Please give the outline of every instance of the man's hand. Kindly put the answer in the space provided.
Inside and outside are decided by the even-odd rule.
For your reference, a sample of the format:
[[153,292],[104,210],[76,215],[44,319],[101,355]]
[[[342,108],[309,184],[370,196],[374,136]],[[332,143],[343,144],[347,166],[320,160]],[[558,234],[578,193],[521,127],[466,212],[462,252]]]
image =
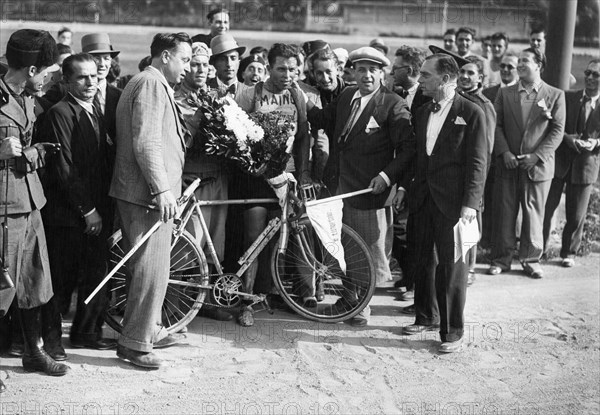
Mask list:
[[170,190],[169,190],[156,195],[156,203],[161,215],[161,219],[164,223],[175,217],[177,210],[177,203],[176,199]]
[[580,149],[578,144],[577,141],[581,141],[579,139],[579,134],[565,134],[563,139],[567,144],[567,146],[573,150],[578,153],[580,153]]
[[520,168],[528,171],[532,169],[536,164],[539,160],[538,156],[534,154],[526,154],[519,156],[518,160]]
[[504,164],[507,169],[514,169],[518,167],[519,163],[515,155],[509,151],[508,151],[502,154]]
[[52,155],[61,150],[61,145],[58,143],[43,142],[41,143],[37,143],[33,145],[40,153],[40,154],[43,158],[46,154]]
[[464,223],[469,223],[476,218],[476,211],[475,209],[464,206],[462,206],[461,211],[461,221],[462,219]]
[[84,234],[87,234],[93,236],[98,236],[102,229],[102,219],[97,211],[92,211],[94,212],[90,214],[84,218],[86,223],[86,226],[84,230]]
[[22,146],[20,141],[17,137],[11,136],[3,139],[0,145],[0,160],[5,160],[22,156]]
[[398,189],[398,190],[395,195],[392,202],[393,209],[395,213],[398,213],[404,210],[405,202],[406,190],[402,189]]
[[378,194],[382,193],[386,190],[388,186],[384,179],[379,175],[376,175],[371,181],[368,187],[373,189],[373,194]]
[[593,151],[596,146],[596,140],[584,140],[578,139],[580,140],[576,140],[576,145],[582,150],[586,152],[590,152]]

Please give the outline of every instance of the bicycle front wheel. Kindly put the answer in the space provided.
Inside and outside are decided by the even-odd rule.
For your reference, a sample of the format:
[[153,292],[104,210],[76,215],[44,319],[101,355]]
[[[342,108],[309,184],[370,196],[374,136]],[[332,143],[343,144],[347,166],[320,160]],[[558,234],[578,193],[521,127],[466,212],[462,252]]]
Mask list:
[[375,290],[375,271],[372,257],[366,244],[354,230],[344,224],[342,228],[341,238],[346,266],[346,272],[342,271],[338,262],[323,245],[308,221],[303,221],[297,229],[291,229],[286,252],[281,254],[278,249],[274,249],[271,265],[275,284],[285,302],[296,312],[306,318],[317,321],[334,323],[350,319],[360,312],[369,302]]
[[[162,323],[169,332],[177,332],[187,325],[196,315],[201,307],[207,294],[207,290],[199,286],[207,286],[209,281],[208,266],[203,252],[198,249],[194,238],[186,231],[176,240],[172,242],[170,257],[170,269],[168,286],[162,307]],[[109,326],[119,333],[122,331],[131,274],[126,265],[120,268],[108,285],[108,305],[105,315],[105,320]],[[121,260],[126,253],[123,246],[121,230],[117,230],[109,239],[110,253],[109,264],[110,270]]]

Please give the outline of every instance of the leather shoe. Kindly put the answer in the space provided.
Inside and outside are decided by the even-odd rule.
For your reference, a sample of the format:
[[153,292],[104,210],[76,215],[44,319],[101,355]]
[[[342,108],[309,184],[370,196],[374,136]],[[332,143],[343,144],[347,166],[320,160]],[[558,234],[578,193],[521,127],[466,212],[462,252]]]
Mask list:
[[244,306],[240,311],[240,312],[237,319],[239,324],[243,327],[250,327],[254,325],[254,310],[249,306]]
[[6,387],[2,380],[0,380],[0,393],[2,393],[6,391]]
[[54,359],[56,361],[66,361],[67,359],[67,355],[63,347],[62,348],[62,344],[57,344],[59,345],[47,345],[49,346],[44,345],[44,349],[48,355]]
[[78,340],[71,338],[70,341],[73,348],[86,348],[98,350],[108,350],[113,349],[117,346],[117,342],[115,340],[106,338],[102,338],[94,340],[88,340],[80,339]]
[[541,279],[543,276],[543,272],[538,262],[522,262],[521,264],[525,273],[529,276],[534,279]]
[[399,301],[407,301],[414,300],[414,290],[408,290],[404,292],[402,292],[397,296],[396,300]]
[[443,342],[440,346],[438,350],[441,353],[452,353],[459,352],[462,348],[462,344],[463,342],[462,338],[458,340],[451,342]]
[[183,341],[186,337],[186,335],[181,333],[170,333],[169,335],[162,339],[154,343],[153,346],[154,349],[166,348],[177,344]]
[[200,316],[208,318],[219,321],[230,321],[234,318],[230,313],[220,308],[205,304],[200,310],[199,313]]
[[564,267],[569,268],[574,266],[575,264],[575,262],[573,258],[569,258],[563,258],[561,264]]
[[423,325],[414,324],[403,327],[402,332],[403,334],[408,335],[412,335],[421,333],[427,331],[435,331],[440,328],[438,324],[430,325]]
[[415,315],[416,311],[415,310],[415,306],[413,303],[412,305],[400,308],[400,313],[408,315]]
[[488,270],[488,274],[493,275],[498,275],[504,271],[498,266],[492,266],[494,265],[490,266]]
[[152,369],[158,369],[162,364],[162,359],[161,359],[152,353],[146,352],[141,352],[130,349],[125,347],[121,345],[117,345],[117,356],[122,360],[130,363],[136,366]]
[[316,297],[304,297],[302,301],[303,301],[303,307],[306,308],[316,308],[318,304],[317,305],[317,301]]

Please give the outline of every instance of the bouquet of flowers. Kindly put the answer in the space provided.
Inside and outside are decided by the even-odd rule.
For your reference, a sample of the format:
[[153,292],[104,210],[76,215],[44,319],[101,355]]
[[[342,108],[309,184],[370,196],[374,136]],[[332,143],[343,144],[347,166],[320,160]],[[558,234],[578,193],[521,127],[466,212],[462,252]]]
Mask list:
[[278,175],[283,172],[290,156],[286,151],[288,141],[293,125],[291,117],[275,112],[267,114],[255,113],[249,115],[237,105],[235,101],[229,97],[217,99],[204,92],[189,104],[197,108],[193,121],[197,126],[197,132],[192,147],[189,151],[191,155],[200,154],[220,157],[233,161],[246,172],[255,175],[263,175],[268,178]]

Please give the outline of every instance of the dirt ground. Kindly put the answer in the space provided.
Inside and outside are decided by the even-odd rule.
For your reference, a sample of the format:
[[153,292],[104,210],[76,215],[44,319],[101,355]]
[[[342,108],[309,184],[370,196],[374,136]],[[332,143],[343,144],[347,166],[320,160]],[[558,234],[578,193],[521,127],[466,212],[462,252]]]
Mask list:
[[168,363],[158,371],[139,370],[117,359],[114,351],[95,351],[70,348],[66,332],[63,338],[71,371],[66,377],[58,378],[24,372],[18,358],[1,358],[0,375],[9,388],[0,397],[0,414],[73,414],[77,413],[118,414],[370,414],[600,414],[600,386],[599,254],[578,259],[576,268],[563,270],[555,260],[545,264],[546,278],[534,281],[517,271],[499,276],[478,275],[476,283],[469,288],[465,315],[467,323],[466,344],[461,354],[438,355],[438,333],[430,333],[409,337],[401,334],[401,327],[413,323],[413,318],[399,313],[400,306],[409,305],[394,300],[396,292],[390,288],[379,288],[373,300],[371,324],[365,328],[355,328],[343,323],[327,325],[307,321],[287,312],[258,313],[255,327],[243,328],[233,322],[221,323],[197,317],[191,324],[185,344],[156,352]]

